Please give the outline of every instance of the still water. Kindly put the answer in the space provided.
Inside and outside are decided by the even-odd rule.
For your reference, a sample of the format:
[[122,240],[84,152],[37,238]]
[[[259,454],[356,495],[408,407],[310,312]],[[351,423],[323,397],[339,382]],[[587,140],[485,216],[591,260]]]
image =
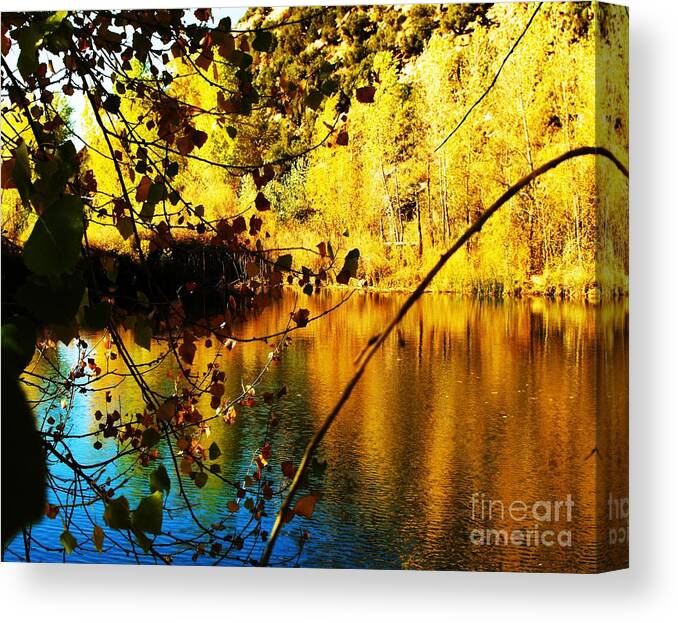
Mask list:
[[[577,571],[592,572],[609,563],[625,563],[627,553],[624,545],[606,547],[613,529],[626,527],[624,517],[610,520],[608,498],[624,498],[627,485],[628,312],[626,302],[599,306],[534,299],[488,302],[429,293],[421,299],[374,359],[320,448],[320,456],[329,463],[313,519],[295,518],[278,544],[277,555],[294,552],[296,534],[303,528],[311,534],[298,563],[307,567]],[[281,361],[267,371],[258,391],[275,391],[284,384],[289,392],[280,406],[272,464],[300,458],[307,440],[331,408],[354,369],[354,359],[369,337],[385,326],[403,300],[403,295],[359,292],[332,313],[296,332]],[[223,476],[234,479],[242,478],[259,443],[267,415],[263,406],[240,410],[235,425],[211,421],[210,438],[220,445]],[[271,347],[257,342],[222,351],[217,360],[226,374],[226,395],[236,395],[265,364]],[[199,492],[189,480],[187,491],[205,522],[221,516],[234,491],[212,476]],[[237,329],[242,338],[282,330],[295,302],[292,293]],[[107,410],[103,392],[76,394],[68,423],[71,435],[96,431],[95,410]],[[37,540],[51,549],[32,547],[32,561],[63,561],[59,543],[63,514],[55,519],[44,519],[32,529]],[[83,465],[100,462],[116,450],[109,439],[101,450],[94,450],[91,436],[68,441],[72,453]],[[90,544],[76,549],[67,562],[134,563],[134,559],[113,548],[99,554]],[[112,403],[126,413],[144,408],[133,381],[125,380],[112,390]],[[127,483],[119,492],[132,501],[148,494],[148,468],[130,464]],[[168,358],[146,374],[151,386],[170,395],[173,386],[167,371],[177,364]],[[298,301],[314,315],[338,303],[338,293],[326,292]],[[185,511],[164,517],[163,528],[176,534],[196,532]],[[99,506],[73,509],[73,523],[91,527],[90,518],[104,526]],[[64,373],[76,362],[77,351],[61,345],[51,360]],[[197,368],[214,359],[216,349],[200,344],[196,356]],[[139,361],[151,360],[164,349],[157,343],[150,354],[133,346],[132,353]],[[174,564],[214,564],[207,555],[194,562],[188,553],[175,557]],[[40,415],[60,410],[59,400],[40,405]],[[49,377],[55,370],[43,360],[34,371]],[[18,538],[4,558],[23,553],[23,543]],[[87,342],[96,346],[101,336],[88,335]],[[168,505],[177,501],[175,481]],[[58,477],[63,467],[54,465],[51,473]],[[74,536],[84,543],[87,537],[74,531]],[[111,474],[128,465],[116,465]]]

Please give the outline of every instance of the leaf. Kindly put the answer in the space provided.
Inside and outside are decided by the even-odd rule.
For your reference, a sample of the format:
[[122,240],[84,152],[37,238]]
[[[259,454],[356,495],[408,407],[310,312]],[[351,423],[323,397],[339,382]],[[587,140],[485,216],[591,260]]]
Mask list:
[[337,134],[336,144],[340,146],[344,146],[348,145],[349,141],[349,136],[348,132],[344,130],[344,131],[339,132],[338,136]]
[[132,512],[132,524],[135,529],[157,535],[161,533],[162,529],[163,496],[161,491],[157,491],[141,500],[137,509]]
[[190,365],[192,365],[197,349],[195,344],[189,340],[185,339],[182,343],[177,349],[180,356],[184,361]]
[[0,176],[1,180],[1,188],[4,189],[17,188],[16,183],[13,176],[16,160],[17,158],[13,157],[2,161],[1,171]]
[[136,191],[135,200],[140,203],[144,202],[148,199],[150,190],[153,183],[151,179],[147,176],[143,176],[138,186]]
[[122,496],[111,501],[107,504],[103,515],[105,523],[111,528],[117,530],[130,528],[132,524],[129,509],[129,504],[126,497]]
[[351,249],[346,256],[343,267],[336,279],[337,282],[343,284],[347,284],[350,278],[355,278],[357,273],[359,262],[360,253],[358,249]]
[[318,494],[312,493],[298,499],[293,510],[295,514],[310,519],[312,516],[316,503],[319,498]]
[[194,143],[192,138],[190,135],[186,135],[177,140],[177,148],[180,154],[184,156],[191,152],[194,147]]
[[133,532],[139,545],[145,553],[149,552],[152,546],[152,542],[141,530],[135,529]]
[[33,22],[30,26],[24,27],[16,32],[15,37],[19,45],[20,53],[17,62],[17,67],[22,77],[27,79],[38,70],[38,64],[37,49],[43,35],[39,22]]
[[170,398],[159,407],[156,414],[157,419],[162,422],[170,422],[175,416],[177,412],[178,407],[176,398]]
[[104,533],[103,529],[99,525],[95,525],[93,529],[93,537],[92,537],[95,548],[100,553],[103,551]]
[[232,500],[228,502],[227,506],[228,510],[232,513],[237,513],[239,509],[239,505],[236,500]]
[[24,262],[31,271],[39,275],[59,275],[73,270],[80,256],[80,249],[83,232],[83,210],[82,201],[76,196],[66,196],[52,204],[37,220],[29,237],[24,247],[23,256]]
[[208,478],[207,473],[203,472],[196,472],[194,478],[194,484],[199,488],[203,488],[207,482]]
[[154,205],[161,201],[165,195],[165,188],[164,184],[160,183],[154,183],[149,187],[146,201],[149,205]]
[[263,195],[260,191],[255,198],[255,206],[258,211],[266,211],[270,210],[271,204],[269,200]]
[[120,109],[121,99],[118,95],[113,94],[109,95],[103,103],[102,106],[107,112],[118,115]]
[[308,309],[301,308],[292,316],[292,320],[296,323],[298,327],[303,327],[307,326],[309,320],[310,312]]
[[22,143],[14,152],[14,157],[15,161],[13,166],[12,175],[13,182],[17,188],[24,204],[28,206],[30,192],[32,187],[30,161],[26,143]]
[[247,262],[245,266],[245,270],[248,277],[251,279],[255,277],[259,274],[260,270],[259,264],[256,262]]
[[149,477],[150,485],[150,489],[152,493],[159,491],[164,491],[169,494],[171,486],[171,482],[167,471],[164,465],[160,464],[156,469],[152,471]]
[[153,330],[151,325],[147,318],[141,314],[136,317],[136,321],[134,327],[134,337],[135,343],[146,350],[150,351],[152,335],[153,335]]
[[207,140],[208,136],[206,132],[198,130],[194,130],[192,138],[193,138],[193,143],[199,148],[201,148]]
[[143,431],[141,438],[141,446],[143,447],[150,448],[156,445],[160,441],[161,437],[159,432],[156,428],[152,427]]
[[315,89],[311,89],[308,93],[305,101],[306,105],[313,110],[318,110],[322,102],[323,96],[321,92]]
[[221,455],[221,451],[219,447],[216,442],[212,442],[210,446],[208,451],[209,459],[213,461],[217,459]]
[[285,461],[281,463],[281,471],[285,477],[290,479],[294,477],[295,471],[294,465],[292,461]]
[[77,541],[73,535],[67,530],[64,530],[60,536],[59,540],[63,547],[67,555],[70,555],[78,545]]
[[289,271],[291,270],[293,258],[291,254],[286,254],[278,257],[273,270],[284,271]]
[[132,236],[134,230],[132,218],[128,216],[125,216],[117,218],[116,226],[122,238],[126,240]]
[[252,43],[252,48],[256,51],[261,52],[265,52],[269,51],[273,42],[273,37],[271,32],[267,30],[258,30],[256,34]]
[[356,98],[358,102],[363,103],[373,103],[376,90],[375,86],[367,86],[356,89]]

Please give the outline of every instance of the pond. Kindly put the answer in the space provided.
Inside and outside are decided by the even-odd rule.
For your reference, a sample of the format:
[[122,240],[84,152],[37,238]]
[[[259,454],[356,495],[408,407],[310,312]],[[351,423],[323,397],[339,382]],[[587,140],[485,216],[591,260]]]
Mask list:
[[[626,548],[608,548],[609,499],[624,498],[627,485],[628,311],[625,301],[601,305],[528,299],[491,302],[442,294],[425,294],[374,358],[348,403],[322,444],[318,455],[329,464],[321,480],[321,494],[312,519],[296,518],[285,527],[274,556],[293,558],[299,532],[310,534],[298,563],[306,567],[576,571],[593,571],[626,557]],[[276,408],[279,423],[274,434],[271,467],[278,470],[281,460],[298,461],[310,436],[332,407],[355,368],[354,359],[371,336],[386,325],[404,299],[404,295],[357,292],[336,310],[290,335],[292,340],[281,359],[266,370],[256,395],[286,386],[288,393]],[[93,465],[116,453],[115,442],[107,439],[97,451],[89,434],[98,428],[93,413],[118,408],[122,413],[143,410],[143,402],[132,379],[119,377],[107,404],[103,392],[75,393],[67,423],[69,434],[86,436],[68,439],[69,449],[80,463]],[[104,527],[101,504],[61,511],[54,520],[46,517],[33,527],[32,561],[63,561],[59,540],[64,520],[72,511],[73,534],[83,545],[66,558],[68,562],[135,563],[134,557],[112,547],[99,554],[87,541],[93,520]],[[242,480],[260,443],[268,408],[260,401],[253,407],[239,407],[234,425],[216,419],[210,422],[209,439],[218,442],[223,477]],[[208,348],[200,341],[194,367],[203,367],[215,358],[226,375],[226,396],[234,396],[264,368],[272,346],[259,342],[239,344],[232,350]],[[186,489],[199,517],[208,523],[225,514],[234,489],[212,476],[200,491],[189,480]],[[292,292],[237,329],[242,338],[283,330],[296,301]],[[148,494],[149,470],[125,456],[106,469],[111,476],[125,470],[126,483],[117,491],[132,501]],[[173,483],[167,505],[175,509],[164,518],[163,529],[177,536],[197,532],[187,512],[181,510],[174,472],[161,450]],[[77,347],[60,344],[56,352],[33,363],[33,371],[47,378],[66,373],[77,360]],[[168,356],[145,373],[152,388],[171,395],[176,362]],[[309,298],[301,293],[297,304],[310,309],[312,316],[338,303],[340,293],[327,291]],[[174,564],[214,564],[215,559],[186,552],[174,556]],[[62,417],[60,397],[38,405],[39,416]],[[151,353],[132,346],[131,352],[138,361],[152,361],[165,347],[154,342]],[[20,536],[5,554],[6,561],[24,553]],[[86,335],[89,346],[101,352],[101,335]],[[70,471],[55,463],[50,472],[56,479]],[[37,399],[37,389],[27,387],[28,398]],[[208,400],[199,406],[204,414],[211,412]],[[123,373],[120,359],[110,365]]]

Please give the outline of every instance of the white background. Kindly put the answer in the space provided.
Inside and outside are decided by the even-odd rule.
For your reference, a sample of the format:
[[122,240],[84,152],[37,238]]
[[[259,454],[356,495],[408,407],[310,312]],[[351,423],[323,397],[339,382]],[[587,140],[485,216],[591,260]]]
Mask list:
[[[245,618],[256,621],[280,617],[297,621],[430,620],[491,621],[655,621],[678,615],[678,546],[677,471],[678,441],[676,398],[677,385],[678,267],[678,135],[678,45],[678,3],[674,0],[627,0],[631,10],[631,387],[631,570],[595,576],[460,573],[222,569],[0,564],[0,611],[5,620],[92,621],[232,620]],[[106,3],[94,0],[10,1],[2,4],[6,10],[85,8],[100,6],[133,8],[184,6],[181,1],[118,0]],[[204,2],[199,6],[264,5],[266,1]]]

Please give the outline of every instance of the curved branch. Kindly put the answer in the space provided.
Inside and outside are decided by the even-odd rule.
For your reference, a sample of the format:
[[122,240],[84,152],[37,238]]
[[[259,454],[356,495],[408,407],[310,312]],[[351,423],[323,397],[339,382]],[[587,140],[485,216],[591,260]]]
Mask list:
[[261,567],[268,564],[282,526],[282,519],[290,507],[292,501],[301,483],[303,473],[318,446],[347,401],[358,383],[371,359],[393,330],[401,321],[413,305],[427,289],[433,279],[452,256],[475,234],[480,232],[486,222],[507,202],[535,179],[568,160],[587,155],[598,155],[609,159],[628,179],[629,173],[627,167],[607,149],[602,147],[585,146],[570,150],[542,165],[521,179],[504,192],[457,240],[439,259],[403,304],[391,321],[382,332],[370,339],[368,347],[357,370],[344,389],[336,404],[308,443],[289,490],[278,512],[265,549],[260,562]]

